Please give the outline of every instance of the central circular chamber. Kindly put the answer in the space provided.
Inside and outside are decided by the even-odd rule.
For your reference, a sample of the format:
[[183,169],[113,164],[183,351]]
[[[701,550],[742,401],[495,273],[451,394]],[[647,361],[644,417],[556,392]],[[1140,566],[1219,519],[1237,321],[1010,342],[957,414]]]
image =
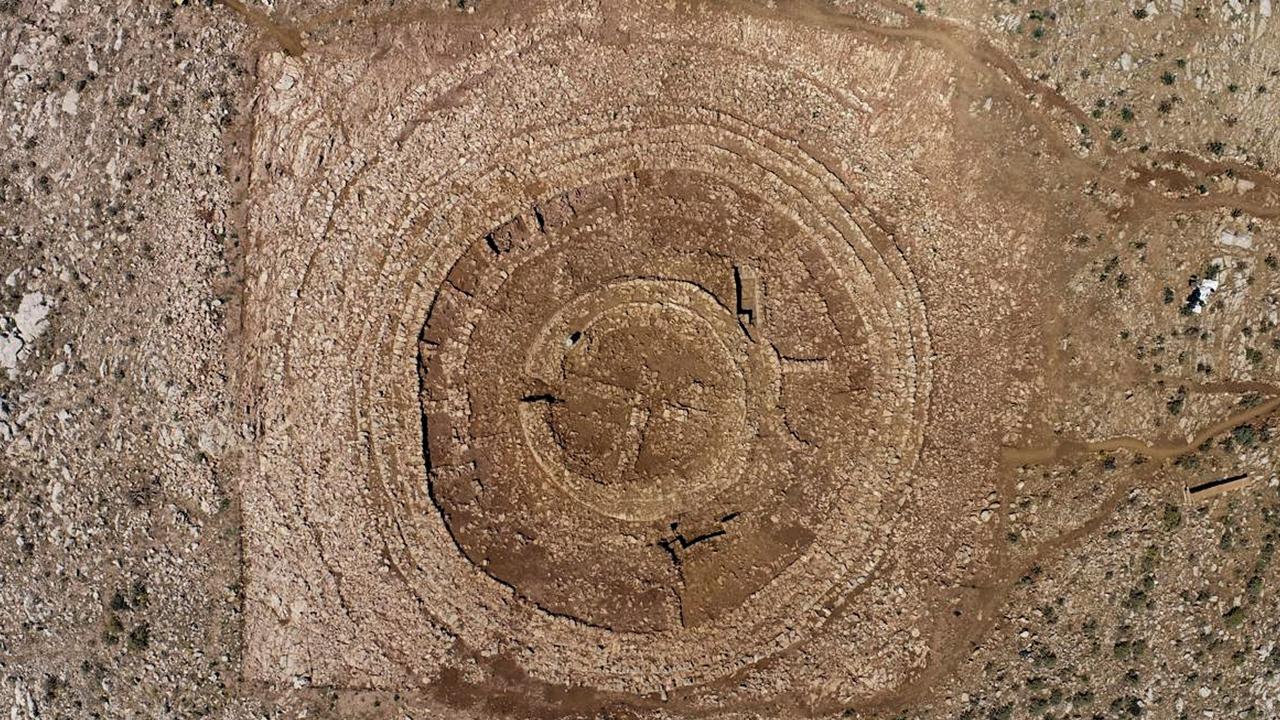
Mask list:
[[742,472],[742,450],[750,441],[774,381],[764,345],[752,341],[733,310],[692,282],[631,278],[576,298],[552,317],[534,343],[524,365],[529,386],[519,405],[526,438],[544,472],[567,492],[597,512],[621,520],[659,520],[692,506],[700,489],[727,486]]
[[459,550],[477,567],[544,611],[608,630],[649,633],[694,628],[727,616],[801,557],[828,526],[851,514],[839,497],[859,471],[861,452],[883,422],[872,401],[878,372],[854,298],[818,245],[799,223],[760,197],[714,175],[665,169],[622,175],[544,199],[474,241],[449,270],[431,306],[421,337],[421,392],[429,492]]

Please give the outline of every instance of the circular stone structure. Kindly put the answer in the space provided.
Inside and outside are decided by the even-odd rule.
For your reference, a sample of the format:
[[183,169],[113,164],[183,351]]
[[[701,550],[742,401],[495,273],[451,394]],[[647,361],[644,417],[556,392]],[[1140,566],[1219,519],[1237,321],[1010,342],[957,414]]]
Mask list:
[[[272,203],[256,210],[248,320],[262,340],[251,359],[260,385],[257,481],[249,484],[250,675],[362,687],[441,687],[447,702],[504,691],[532,699],[522,715],[591,714],[614,703],[650,707],[671,698],[689,713],[732,706],[846,707],[897,693],[948,647],[941,637],[983,610],[967,588],[994,535],[972,519],[988,496],[988,466],[967,460],[977,432],[985,449],[1016,419],[1001,393],[1011,380],[994,347],[971,339],[1003,321],[1002,298],[969,281],[990,223],[1026,217],[957,188],[929,158],[946,156],[948,137],[894,122],[867,101],[889,69],[910,66],[933,118],[952,111],[945,79],[927,57],[833,34],[853,62],[829,69],[835,46],[817,50],[795,25],[715,13],[627,25],[574,25],[553,7],[528,35],[497,35],[492,53],[456,46],[460,58],[436,67],[435,53],[408,30],[395,50],[356,73],[340,57],[308,56],[294,86],[264,94],[257,184],[273,183]],[[742,36],[769,35],[769,57],[741,50]],[[965,368],[935,381],[942,356]]]
[[648,279],[623,279],[576,299],[543,326],[542,336],[534,341],[525,366],[532,393],[522,396],[521,422],[528,443],[547,477],[595,512],[620,520],[657,520],[677,513],[708,485],[724,486],[741,472],[739,447],[750,439],[756,426],[747,422],[748,393],[764,401],[762,380],[747,381],[767,360],[750,342],[733,312],[694,282]]
[[[882,475],[857,467],[858,459],[875,452],[873,437],[889,435],[869,398],[886,370],[870,352],[866,326],[857,309],[858,288],[841,283],[819,239],[756,195],[704,171],[640,171],[546,198],[476,240],[446,272],[422,331],[422,393],[431,494],[460,550],[486,573],[545,610],[609,630],[674,631],[726,617],[801,557],[828,527],[884,527],[883,502],[893,493]],[[846,563],[865,563],[872,543],[843,546]]]
[[[895,509],[922,436],[928,343],[911,272],[864,214],[849,204],[850,190],[818,161],[756,125],[696,106],[611,110],[616,131],[584,116],[584,131],[539,128],[506,141],[523,150],[528,179],[517,184],[496,168],[468,175],[467,191],[496,201],[478,214],[468,203],[428,205],[449,238],[419,264],[402,308],[419,314],[417,421],[373,413],[370,435],[396,457],[387,468],[408,467],[406,430],[422,428],[421,474],[387,470],[383,508],[422,576],[407,575],[418,592],[459,619],[451,628],[470,646],[487,646],[491,623],[509,629],[536,658],[540,679],[629,692],[653,692],[718,680],[805,637],[875,574],[895,527]],[[477,576],[455,567],[436,573],[444,552],[440,530]],[[394,358],[403,336],[390,335],[376,357]],[[378,392],[408,400],[402,383]],[[373,375],[387,383],[396,373],[389,367]],[[406,227],[428,222],[410,215]]]

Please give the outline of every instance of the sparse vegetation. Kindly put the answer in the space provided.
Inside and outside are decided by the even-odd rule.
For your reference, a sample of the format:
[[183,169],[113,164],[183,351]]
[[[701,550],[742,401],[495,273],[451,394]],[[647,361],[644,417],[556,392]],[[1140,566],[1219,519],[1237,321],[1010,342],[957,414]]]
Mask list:
[[[0,651],[15,712],[40,718],[546,715],[630,717],[627,707],[714,716],[722,694],[743,715],[834,710],[827,701],[869,688],[907,702],[888,711],[852,703],[843,716],[913,720],[1270,719],[1266,691],[1280,676],[1275,549],[1280,539],[1280,494],[1273,485],[1280,414],[1246,412],[1270,402],[1280,347],[1273,87],[1280,70],[1260,54],[1258,3],[1125,4],[773,3],[516,3],[450,0],[442,8],[356,8],[238,3],[0,3],[9,26],[0,179],[0,356],[31,352],[0,378]],[[664,288],[608,306],[620,348],[571,327],[562,335],[579,355],[531,359],[538,328],[580,321],[576,297],[625,290],[642,274]],[[48,332],[35,343],[17,333],[19,306],[33,292],[49,298]],[[653,479],[593,469],[600,455],[675,468]],[[639,519],[603,506],[629,494],[672,502]],[[427,343],[425,324],[456,300],[468,310]],[[584,372],[591,351],[625,367],[624,379]],[[1210,302],[1190,305],[1204,279],[1223,281]],[[746,297],[741,271],[758,272],[759,303]],[[574,472],[551,473],[566,437]],[[741,442],[723,459],[705,440]],[[882,654],[857,639],[891,637]]]

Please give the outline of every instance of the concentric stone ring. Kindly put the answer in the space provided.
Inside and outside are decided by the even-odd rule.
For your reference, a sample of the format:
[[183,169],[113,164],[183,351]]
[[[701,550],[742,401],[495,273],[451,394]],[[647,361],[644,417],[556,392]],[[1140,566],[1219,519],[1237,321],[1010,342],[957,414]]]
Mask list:
[[748,394],[754,397],[752,417],[756,417],[774,383],[761,376],[771,368],[761,346],[752,343],[732,310],[693,283],[653,279],[622,280],[570,303],[544,326],[523,367],[530,386],[519,398],[524,436],[548,478],[599,513],[621,520],[654,521],[689,507],[698,490],[709,484],[726,485],[741,473],[741,447],[757,431],[756,422],[748,422]]
[[[420,360],[429,493],[459,550],[477,567],[539,609],[611,632],[685,631],[729,616],[804,555],[839,513],[841,492],[867,492],[835,458],[856,457],[881,423],[863,400],[883,375],[867,345],[868,330],[850,288],[841,284],[818,235],[762,196],[701,168],[639,170],[538,199],[475,238],[447,268],[423,325]],[[843,512],[874,508],[864,500]]]
[[[280,507],[301,506],[332,571],[310,585],[334,597],[353,630],[340,636],[343,649],[429,684],[439,671],[481,678],[511,664],[526,682],[632,697],[718,691],[765,662],[785,663],[798,678],[819,678],[826,669],[789,649],[836,642],[851,661],[836,692],[844,696],[881,691],[903,678],[915,653],[901,641],[923,596],[884,610],[863,590],[885,579],[920,489],[913,474],[928,417],[930,334],[917,281],[900,248],[867,206],[854,168],[861,117],[848,96],[793,68],[744,62],[702,65],[697,45],[663,45],[664,62],[681,69],[681,82],[656,98],[637,72],[622,86],[600,68],[621,59],[619,47],[569,32],[537,42],[513,63],[481,58],[414,86],[375,138],[382,149],[334,168],[332,213],[318,193],[302,207],[319,234],[340,244],[306,261],[284,328],[342,328],[333,345],[320,346],[326,333],[290,333],[272,395],[295,417],[305,408],[334,430],[332,443],[284,456],[291,439],[272,435],[263,443],[298,472],[275,492]],[[563,87],[547,96],[504,95],[509,113],[465,112],[457,133],[414,131],[455,111],[435,101],[456,85],[541,86],[549,66],[569,74]],[[806,113],[782,118],[732,99],[764,96],[732,90],[762,83],[802,98]],[[793,137],[826,133],[835,118],[843,123],[820,155]],[[609,89],[608,108],[579,104],[579,92]],[[860,657],[881,657],[873,676],[852,668]]]

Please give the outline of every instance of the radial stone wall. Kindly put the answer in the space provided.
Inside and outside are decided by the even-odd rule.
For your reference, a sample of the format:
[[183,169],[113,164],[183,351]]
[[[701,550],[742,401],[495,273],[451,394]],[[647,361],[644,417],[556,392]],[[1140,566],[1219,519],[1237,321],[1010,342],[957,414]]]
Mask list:
[[1013,311],[957,278],[982,263],[983,244],[1033,222],[953,180],[946,67],[933,55],[776,20],[713,13],[662,19],[604,7],[444,28],[407,27],[383,38],[385,52],[335,47],[294,60],[266,57],[256,121],[246,308],[246,395],[257,425],[256,461],[245,475],[247,673],[252,679],[365,688],[438,688],[447,699],[490,686],[552,704],[550,687],[575,688],[559,701],[586,707],[671,702],[704,709],[744,702],[849,703],[878,697],[904,685],[938,653],[945,623],[962,623],[960,585],[989,542],[960,512],[987,492],[989,430],[965,424],[966,412],[998,414],[1009,377],[993,368],[976,384],[964,369],[993,359],[991,348],[972,341],[974,316],[996,323]]

